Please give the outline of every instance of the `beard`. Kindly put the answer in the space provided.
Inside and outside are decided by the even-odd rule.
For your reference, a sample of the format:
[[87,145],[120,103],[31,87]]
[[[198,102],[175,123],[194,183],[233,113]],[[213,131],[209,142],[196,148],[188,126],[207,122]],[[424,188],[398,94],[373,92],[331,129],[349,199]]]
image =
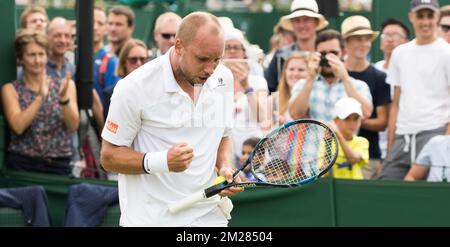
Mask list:
[[200,84],[196,82],[195,82],[194,78],[187,73],[186,73],[182,70],[180,66],[177,69],[177,73],[180,77],[186,81],[192,86],[194,87],[195,84]]
[[324,78],[328,78],[335,77],[334,73],[329,69],[322,68],[320,73]]

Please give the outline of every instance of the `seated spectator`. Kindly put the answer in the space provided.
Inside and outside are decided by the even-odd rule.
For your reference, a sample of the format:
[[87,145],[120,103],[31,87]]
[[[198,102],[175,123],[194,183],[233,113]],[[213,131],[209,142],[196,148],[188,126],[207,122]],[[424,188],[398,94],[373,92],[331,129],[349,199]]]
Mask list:
[[67,175],[71,173],[70,161],[71,157],[71,138],[70,133],[77,130],[79,123],[79,117],[75,85],[68,74],[64,79],[57,79],[46,74],[46,67],[49,47],[47,38],[43,33],[28,29],[19,32],[15,41],[15,48],[17,59],[23,67],[23,76],[16,81],[4,84],[2,88],[2,101],[6,119],[10,128],[11,136],[8,150],[7,165],[10,169]]
[[439,135],[430,139],[430,141],[424,146],[422,150],[419,154],[415,162],[411,167],[404,179],[408,181],[423,180],[425,179],[430,182],[447,182],[450,177],[450,135]]
[[332,168],[332,175],[334,178],[353,179],[363,179],[362,167],[367,166],[369,159],[369,141],[363,137],[357,136],[356,135],[361,124],[361,119],[362,115],[361,104],[355,99],[349,97],[345,97],[336,102],[333,112],[334,118],[334,122],[331,122],[330,126],[334,130],[339,141],[339,150],[335,165]]

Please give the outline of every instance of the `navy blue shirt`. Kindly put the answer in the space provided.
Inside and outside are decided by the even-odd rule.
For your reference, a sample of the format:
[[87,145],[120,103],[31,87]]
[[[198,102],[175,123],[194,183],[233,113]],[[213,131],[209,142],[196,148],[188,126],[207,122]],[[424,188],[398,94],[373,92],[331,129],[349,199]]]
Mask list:
[[[349,71],[349,75],[354,78],[366,82],[369,87],[372,97],[373,110],[370,118],[376,118],[377,116],[376,108],[391,103],[390,86],[386,82],[386,75],[383,71],[378,70],[371,64],[367,69],[361,72],[355,72]],[[381,151],[379,145],[379,133],[361,128],[358,135],[366,138],[369,142],[369,153],[370,159],[381,159]]]

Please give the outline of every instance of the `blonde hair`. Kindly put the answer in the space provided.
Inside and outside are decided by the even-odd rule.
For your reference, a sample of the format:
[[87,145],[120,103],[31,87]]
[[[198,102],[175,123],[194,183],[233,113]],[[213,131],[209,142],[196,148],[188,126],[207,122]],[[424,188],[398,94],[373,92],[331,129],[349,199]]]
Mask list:
[[294,59],[298,59],[302,60],[306,63],[307,63],[306,58],[308,57],[308,53],[306,52],[293,52],[288,58],[285,62],[283,68],[281,76],[277,87],[279,106],[279,114],[284,114],[287,110],[288,105],[290,97],[291,97],[291,91],[288,84],[286,76],[286,72],[288,64]]
[[116,71],[117,75],[123,78],[124,77],[130,73],[126,68],[126,61],[129,54],[132,49],[137,46],[141,46],[142,47],[147,51],[147,47],[143,41],[136,39],[129,39],[123,46],[119,55],[119,63]]
[[160,32],[159,31],[162,25],[168,22],[174,22],[178,24],[178,25],[181,23],[182,19],[180,16],[172,12],[166,12],[162,14],[156,19],[156,20],[154,28],[154,31]]
[[32,6],[28,6],[21,14],[20,18],[21,26],[22,28],[26,28],[27,23],[26,22],[27,17],[31,14],[35,13],[39,13],[43,14],[46,18],[47,23],[48,21],[48,16],[46,11],[45,8],[42,7],[37,5],[30,5]]
[[38,31],[31,29],[22,29],[17,33],[16,38],[14,44],[16,54],[16,58],[20,60],[23,58],[24,50],[26,46],[27,45],[31,43],[35,43],[45,49],[45,50],[48,55],[49,51],[49,46],[48,39],[46,35]]

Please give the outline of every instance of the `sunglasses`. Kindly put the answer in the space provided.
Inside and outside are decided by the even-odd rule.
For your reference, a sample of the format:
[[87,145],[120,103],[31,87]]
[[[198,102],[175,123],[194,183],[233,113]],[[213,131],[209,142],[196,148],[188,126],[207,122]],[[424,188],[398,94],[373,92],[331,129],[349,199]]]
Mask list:
[[441,24],[440,27],[443,33],[444,32],[449,32],[450,28],[450,25],[445,25]]
[[169,33],[161,33],[161,35],[163,38],[168,40],[169,39],[173,37],[174,39],[176,35],[177,34]]
[[143,64],[148,61],[148,57],[128,57],[127,60],[130,64],[135,65],[138,61],[138,59],[141,63],[142,64]]

